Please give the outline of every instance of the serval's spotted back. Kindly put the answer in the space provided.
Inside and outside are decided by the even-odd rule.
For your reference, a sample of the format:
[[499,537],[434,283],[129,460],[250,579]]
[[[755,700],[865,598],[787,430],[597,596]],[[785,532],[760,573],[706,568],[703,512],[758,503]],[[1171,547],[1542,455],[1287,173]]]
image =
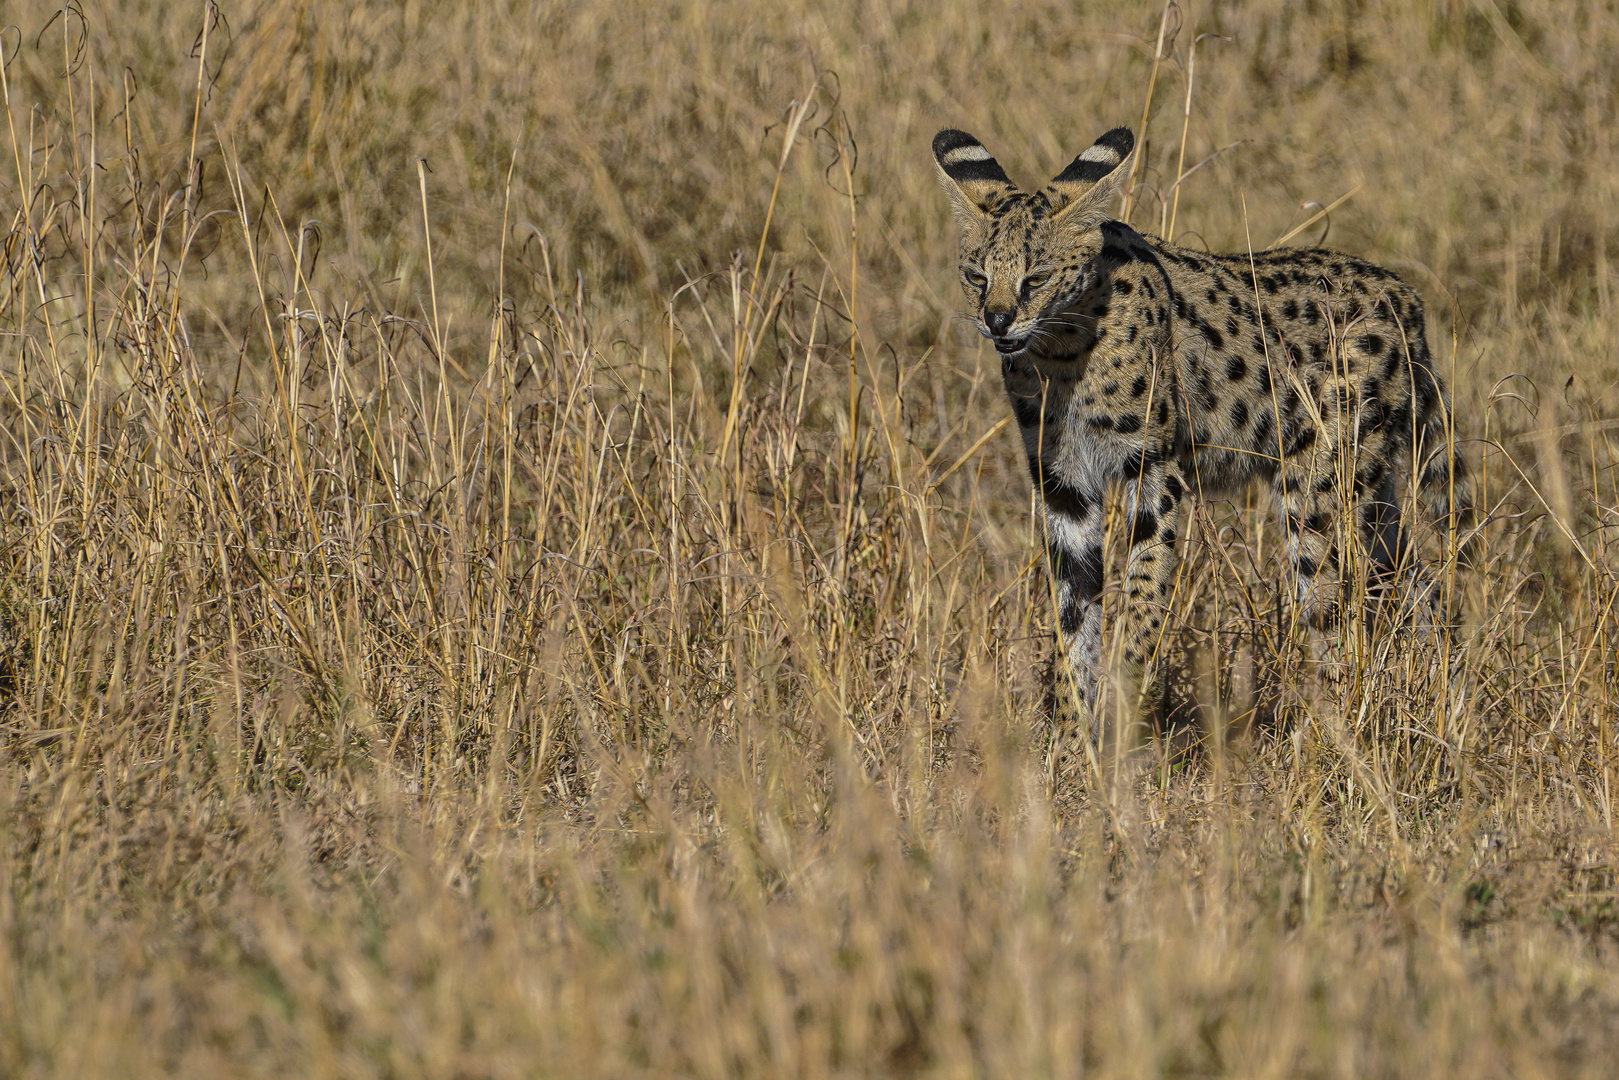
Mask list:
[[[1463,463],[1448,450],[1448,400],[1432,364],[1418,295],[1395,274],[1367,261],[1324,249],[1215,254],[1181,248],[1106,217],[1134,146],[1131,131],[1120,127],[1104,134],[1040,192],[1021,193],[978,140],[961,131],[942,130],[932,142],[938,168],[961,228],[960,278],[981,332],[994,343],[1042,503],[1068,678],[1057,680],[1056,767],[1071,767],[1084,723],[1092,741],[1101,736],[1096,698],[1102,640],[1103,500],[1111,486],[1122,487],[1130,533],[1123,613],[1122,683],[1126,693],[1153,688],[1152,667],[1174,584],[1181,507],[1187,494],[1232,491],[1255,479],[1270,483],[1284,518],[1299,603],[1315,620],[1332,617],[1350,583],[1343,544],[1354,544],[1375,572],[1389,576],[1402,554],[1396,482],[1414,471],[1430,512],[1450,530],[1471,510]],[[1352,512],[1353,529],[1337,528],[1340,507]]]

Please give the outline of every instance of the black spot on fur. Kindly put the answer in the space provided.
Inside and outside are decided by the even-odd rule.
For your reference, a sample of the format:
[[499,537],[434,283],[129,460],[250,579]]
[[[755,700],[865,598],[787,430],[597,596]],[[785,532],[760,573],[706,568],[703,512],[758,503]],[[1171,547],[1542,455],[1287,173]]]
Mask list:
[[1133,399],[1141,397],[1145,391],[1147,386],[1147,380],[1145,376],[1138,374],[1132,382],[1130,389],[1130,397]]
[[1141,509],[1137,511],[1132,527],[1130,542],[1132,546],[1151,538],[1158,528],[1157,516],[1150,510]]
[[1114,429],[1121,434],[1130,434],[1140,429],[1141,421],[1139,417],[1128,414],[1114,419]]
[[1232,427],[1238,431],[1245,427],[1249,418],[1249,410],[1244,400],[1238,399],[1232,403],[1229,416]]
[[1059,623],[1061,631],[1064,635],[1071,635],[1077,632],[1083,620],[1084,611],[1082,603],[1071,601],[1063,606],[1059,616]]
[[1091,545],[1074,560],[1071,569],[1064,562],[1065,577],[1073,583],[1076,592],[1084,599],[1092,600],[1101,594],[1103,582],[1103,565],[1102,550],[1099,545]]
[[1268,412],[1261,412],[1255,422],[1252,438],[1254,446],[1262,452],[1268,453],[1274,451],[1274,445],[1270,441],[1273,422],[1272,415]]
[[1300,425],[1290,442],[1285,444],[1283,450],[1284,456],[1292,457],[1313,446],[1317,438],[1317,433],[1314,427],[1310,426]]
[[1181,499],[1184,493],[1184,488],[1178,477],[1171,475],[1164,480],[1165,493],[1173,500],[1177,502]]
[[1169,448],[1165,447],[1151,448],[1144,447],[1139,451],[1124,461],[1123,476],[1132,477],[1143,475],[1154,466],[1167,460],[1172,456]]
[[1226,367],[1226,377],[1233,382],[1238,382],[1245,378],[1248,370],[1244,361],[1240,356],[1234,355],[1228,359]]
[[1079,521],[1085,520],[1090,511],[1093,502],[1081,491],[1049,472],[1042,469],[1037,459],[1030,457],[1029,468],[1036,486],[1041,492],[1043,501],[1048,511]]

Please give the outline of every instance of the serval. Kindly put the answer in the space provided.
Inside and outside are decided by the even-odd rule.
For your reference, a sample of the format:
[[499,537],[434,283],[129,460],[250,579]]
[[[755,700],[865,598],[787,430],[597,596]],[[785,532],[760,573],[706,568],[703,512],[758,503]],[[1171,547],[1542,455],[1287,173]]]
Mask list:
[[[1410,469],[1430,513],[1451,535],[1472,517],[1465,463],[1451,450],[1448,400],[1427,345],[1422,303],[1411,287],[1382,266],[1334,251],[1291,249],[1219,254],[1184,248],[1109,218],[1108,206],[1127,173],[1135,137],[1123,127],[1106,132],[1040,191],[1022,193],[977,138],[958,130],[940,131],[931,145],[960,230],[959,278],[979,330],[995,347],[1044,513],[1044,531],[1056,595],[1061,661],[1055,664],[1052,768],[1071,771],[1086,738],[1100,745],[1104,498],[1120,488],[1129,546],[1122,604],[1122,655],[1111,663],[1127,721],[1139,720],[1156,699],[1155,657],[1163,640],[1179,556],[1182,509],[1188,494],[1233,493],[1252,481],[1269,482],[1282,517],[1302,615],[1319,624],[1335,616],[1354,584],[1344,547],[1355,544],[1372,580],[1392,580],[1403,550],[1397,482]],[[1352,514],[1353,528],[1338,528],[1340,507]]]

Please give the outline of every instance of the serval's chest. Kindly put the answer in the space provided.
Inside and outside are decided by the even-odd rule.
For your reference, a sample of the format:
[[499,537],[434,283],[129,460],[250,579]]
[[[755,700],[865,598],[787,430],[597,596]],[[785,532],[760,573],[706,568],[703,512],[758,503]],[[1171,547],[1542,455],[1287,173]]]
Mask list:
[[1028,451],[1077,487],[1096,496],[1113,480],[1127,480],[1174,440],[1176,375],[1172,359],[1171,294],[1162,272],[1143,245],[1135,253],[1123,248],[1111,257],[1094,282],[1058,313],[1048,316],[1025,350],[1002,358],[1003,379]]

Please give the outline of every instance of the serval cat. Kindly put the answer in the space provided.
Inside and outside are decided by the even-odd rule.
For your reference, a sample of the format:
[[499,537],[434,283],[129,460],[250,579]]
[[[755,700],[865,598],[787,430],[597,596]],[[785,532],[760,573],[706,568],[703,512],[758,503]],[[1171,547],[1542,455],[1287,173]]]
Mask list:
[[[1429,511],[1451,535],[1473,514],[1464,464],[1449,447],[1449,404],[1428,349],[1421,301],[1413,289],[1384,267],[1334,251],[1289,249],[1219,255],[1183,248],[1109,218],[1106,209],[1127,172],[1135,137],[1124,127],[1105,133],[1040,191],[1022,193],[977,138],[957,130],[941,131],[931,145],[961,231],[959,278],[979,329],[995,346],[1041,502],[1064,661],[1056,664],[1052,767],[1061,775],[1075,767],[1084,737],[1100,745],[1104,497],[1121,487],[1129,547],[1122,608],[1122,656],[1114,670],[1129,717],[1139,718],[1156,700],[1155,655],[1162,640],[1177,567],[1181,509],[1188,494],[1234,492],[1253,480],[1269,482],[1282,516],[1302,615],[1320,624],[1334,617],[1353,584],[1342,545],[1356,545],[1374,580],[1392,580],[1403,550],[1396,481],[1412,468]],[[1352,512],[1353,529],[1337,528],[1340,506]]]

